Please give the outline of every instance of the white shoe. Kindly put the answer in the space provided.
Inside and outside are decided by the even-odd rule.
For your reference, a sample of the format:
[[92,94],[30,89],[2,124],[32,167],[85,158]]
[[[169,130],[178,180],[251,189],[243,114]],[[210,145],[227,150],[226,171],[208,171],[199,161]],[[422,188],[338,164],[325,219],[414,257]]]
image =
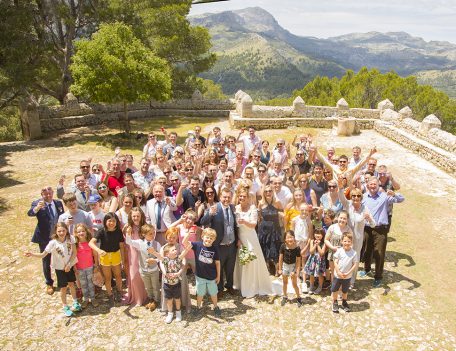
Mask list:
[[172,322],[173,316],[173,312],[168,312],[165,320],[166,323],[169,324]]
[[308,289],[306,281],[305,280],[302,284],[302,293],[306,293],[304,294],[308,293]]
[[179,311],[176,311],[176,316],[175,321],[178,322],[182,321],[182,313],[179,309]]
[[319,285],[316,290],[315,289],[314,294],[320,294],[322,290],[322,289]]

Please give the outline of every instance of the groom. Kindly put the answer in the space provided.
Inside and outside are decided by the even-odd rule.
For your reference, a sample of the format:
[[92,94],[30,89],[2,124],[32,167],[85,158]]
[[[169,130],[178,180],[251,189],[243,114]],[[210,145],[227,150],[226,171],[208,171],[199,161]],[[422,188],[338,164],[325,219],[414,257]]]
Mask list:
[[[201,225],[212,228],[216,231],[217,235],[214,245],[218,245],[221,269],[220,281],[218,285],[218,297],[222,298],[224,287],[226,287],[229,294],[233,295],[235,292],[233,288],[233,275],[237,253],[238,239],[238,231],[236,219],[234,212],[234,207],[231,203],[232,198],[232,194],[231,190],[227,188],[222,188],[220,195],[220,202],[206,210],[201,220]],[[224,286],[224,276],[226,279],[226,283]]]

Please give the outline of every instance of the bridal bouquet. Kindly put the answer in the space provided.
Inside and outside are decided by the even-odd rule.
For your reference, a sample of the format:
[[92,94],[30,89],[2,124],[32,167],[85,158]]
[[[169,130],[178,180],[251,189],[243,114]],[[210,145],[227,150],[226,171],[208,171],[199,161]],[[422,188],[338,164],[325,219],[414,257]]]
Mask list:
[[242,246],[239,251],[239,260],[241,265],[245,265],[250,262],[256,259],[257,259],[257,257],[254,252],[249,250],[246,246]]

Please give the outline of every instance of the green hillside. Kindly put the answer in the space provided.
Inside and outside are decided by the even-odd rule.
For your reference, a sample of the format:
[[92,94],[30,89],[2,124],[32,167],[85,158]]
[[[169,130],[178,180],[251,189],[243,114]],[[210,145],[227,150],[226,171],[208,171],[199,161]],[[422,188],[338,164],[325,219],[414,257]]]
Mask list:
[[430,85],[448,94],[451,98],[456,99],[456,70],[450,70],[444,71],[433,70],[429,71],[420,71],[415,74],[420,84],[425,84]]

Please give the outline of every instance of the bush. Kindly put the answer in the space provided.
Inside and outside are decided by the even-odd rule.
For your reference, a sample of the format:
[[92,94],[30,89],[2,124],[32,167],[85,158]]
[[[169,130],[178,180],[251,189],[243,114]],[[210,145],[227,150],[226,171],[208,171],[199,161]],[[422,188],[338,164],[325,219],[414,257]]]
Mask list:
[[22,140],[22,133],[21,129],[20,120],[19,110],[14,107],[8,107],[0,111],[0,142],[11,141],[15,141]]

